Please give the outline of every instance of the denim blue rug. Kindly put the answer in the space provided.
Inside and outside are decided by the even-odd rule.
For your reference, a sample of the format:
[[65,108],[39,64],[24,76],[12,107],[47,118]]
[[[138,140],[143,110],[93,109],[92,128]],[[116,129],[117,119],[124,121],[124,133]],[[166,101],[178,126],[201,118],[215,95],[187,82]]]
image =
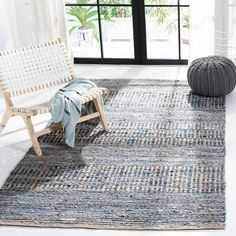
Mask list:
[[40,141],[42,145],[43,157],[37,158],[31,148],[11,174],[0,191],[0,225],[13,225],[47,227],[75,227],[109,229],[158,229],[162,230],[179,229],[223,229],[225,225],[225,182],[224,178],[225,140],[225,98],[208,98],[193,95],[185,82],[175,81],[141,80],[98,80],[98,85],[109,88],[110,94],[106,99],[105,112],[110,121],[111,133],[104,132],[100,123],[96,120],[80,124],[77,128],[76,147],[72,149],[65,146],[63,132],[57,132],[42,137]]

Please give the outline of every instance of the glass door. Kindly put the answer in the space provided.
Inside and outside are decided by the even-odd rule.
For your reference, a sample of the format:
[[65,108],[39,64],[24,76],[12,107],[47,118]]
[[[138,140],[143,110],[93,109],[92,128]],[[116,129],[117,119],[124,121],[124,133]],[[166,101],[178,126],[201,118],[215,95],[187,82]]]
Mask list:
[[189,42],[188,38],[189,24],[189,0],[94,0],[68,0],[66,4],[67,20],[70,39],[70,43],[75,60],[75,63],[98,63],[121,64],[187,64],[188,54],[188,46]]
[[67,19],[70,38],[70,44],[75,58],[75,62],[96,63],[122,63],[126,61],[131,63],[135,60],[134,49],[133,17],[132,0],[69,0],[66,5]]
[[143,38],[143,45],[146,45],[146,53],[144,61],[152,63],[156,63],[179,64],[186,64],[188,59],[189,37],[189,1],[183,0],[144,0],[144,6],[145,22],[143,22],[146,31],[145,38]]

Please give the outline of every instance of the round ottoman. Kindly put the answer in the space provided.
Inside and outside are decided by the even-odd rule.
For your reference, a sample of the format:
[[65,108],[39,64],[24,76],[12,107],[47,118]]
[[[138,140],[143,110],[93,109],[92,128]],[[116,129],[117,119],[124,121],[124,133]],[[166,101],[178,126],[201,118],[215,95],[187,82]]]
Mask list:
[[187,76],[189,85],[191,87],[193,94],[212,97],[216,97],[223,96],[231,92],[235,88],[236,82],[236,68],[233,62],[227,58],[222,56],[211,56],[207,57],[204,57],[194,60],[189,67]]

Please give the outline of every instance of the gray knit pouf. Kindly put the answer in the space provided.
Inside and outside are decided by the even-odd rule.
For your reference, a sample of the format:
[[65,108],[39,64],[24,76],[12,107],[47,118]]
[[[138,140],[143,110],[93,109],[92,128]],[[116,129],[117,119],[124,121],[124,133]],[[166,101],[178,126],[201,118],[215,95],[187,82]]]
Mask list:
[[191,64],[188,70],[188,76],[187,74],[189,86],[191,87],[193,93],[199,95],[213,97],[217,97],[226,95],[230,93],[235,88],[236,82],[236,68],[233,62],[229,59],[225,57],[221,56],[211,56],[207,57],[204,57],[194,60]]

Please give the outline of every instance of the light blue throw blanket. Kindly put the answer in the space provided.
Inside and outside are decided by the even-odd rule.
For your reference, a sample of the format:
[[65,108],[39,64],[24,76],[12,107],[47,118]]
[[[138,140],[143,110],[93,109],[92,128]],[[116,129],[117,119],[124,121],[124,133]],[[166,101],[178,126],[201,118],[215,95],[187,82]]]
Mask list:
[[[56,123],[61,122],[63,129],[65,133],[65,141],[68,146],[74,147],[75,139],[75,131],[77,122],[81,115],[82,110],[81,95],[85,94],[88,90],[92,88],[97,87],[93,82],[87,79],[83,78],[77,78],[72,81],[58,91],[51,100],[50,104],[51,106],[52,123]],[[91,113],[95,111],[94,105],[92,101],[85,104],[86,112]]]

